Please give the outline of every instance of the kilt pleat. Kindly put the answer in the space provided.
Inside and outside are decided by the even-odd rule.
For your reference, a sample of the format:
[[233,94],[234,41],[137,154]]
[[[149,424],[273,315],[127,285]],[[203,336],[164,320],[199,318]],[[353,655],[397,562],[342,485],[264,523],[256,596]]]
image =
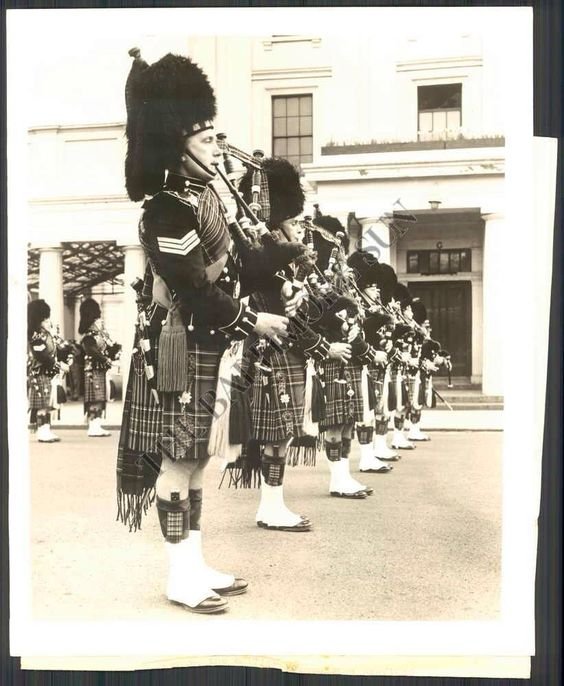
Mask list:
[[28,397],[30,411],[45,410],[49,410],[53,409],[51,402],[51,394],[52,390],[51,385],[51,378],[44,374],[38,374],[30,377]]
[[266,363],[273,370],[269,372],[260,371],[256,374],[252,389],[251,405],[253,436],[259,443],[274,443],[287,440],[292,437],[296,438],[304,435],[303,429],[305,390],[305,361],[304,357],[291,351],[273,352]]
[[84,384],[84,403],[99,402],[106,402],[106,371],[99,369],[93,369],[85,373]]
[[161,406],[156,403],[145,374],[141,354],[137,351],[132,357],[127,387],[131,387],[131,399],[130,403],[125,402],[123,412],[127,413],[129,425],[125,443],[128,448],[141,452],[156,452],[158,439],[161,433]]
[[361,379],[362,365],[354,361],[344,365],[344,377],[347,383],[337,383],[341,369],[341,362],[332,360],[323,363],[321,367],[323,372],[320,378],[323,382],[326,400],[326,407],[325,418],[321,420],[320,428],[326,429],[351,422],[362,422],[363,416],[363,405]]
[[189,402],[181,402],[182,393],[160,393],[162,405],[162,421],[160,447],[163,454],[173,460],[184,459],[207,459],[208,454],[207,450],[212,422],[219,366],[224,350],[207,350],[191,342],[188,347],[188,377],[186,390],[190,397]]

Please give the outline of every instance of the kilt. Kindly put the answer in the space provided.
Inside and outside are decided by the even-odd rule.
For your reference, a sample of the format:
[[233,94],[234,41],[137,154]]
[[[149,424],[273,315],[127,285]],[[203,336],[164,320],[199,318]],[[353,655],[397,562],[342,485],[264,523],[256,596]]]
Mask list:
[[[156,403],[145,374],[142,353],[137,351],[132,356],[128,381],[128,387],[131,391],[130,396],[126,392],[123,412],[127,417],[127,434],[124,438],[126,447],[139,452],[157,453],[157,442],[161,432],[161,405]],[[121,426],[126,427],[126,421]]]
[[326,401],[326,409],[325,416],[320,423],[320,429],[328,429],[336,426],[363,421],[363,405],[361,379],[362,365],[354,360],[344,366],[344,377],[347,381],[343,384],[335,382],[339,377],[342,362],[335,360],[323,362],[321,368],[324,372],[320,378],[325,384],[324,388]]
[[28,396],[30,411],[47,410],[53,409],[51,402],[52,387],[51,384],[51,378],[44,374],[39,374],[37,375],[30,376]]
[[181,402],[182,394],[175,392],[163,392],[159,394],[162,405],[161,430],[159,447],[162,454],[172,460],[185,459],[208,459],[207,451],[213,415],[220,360],[223,354],[223,349],[215,350],[205,349],[193,342],[188,342],[188,368],[187,393]]
[[85,372],[84,379],[84,404],[86,410],[89,403],[105,403],[106,399],[106,370],[96,369],[92,369],[91,371]]
[[260,443],[276,443],[303,436],[304,405],[305,395],[305,372],[306,362],[303,356],[292,351],[273,352],[265,364],[272,368],[272,372],[257,371],[252,388],[251,408],[253,437]]

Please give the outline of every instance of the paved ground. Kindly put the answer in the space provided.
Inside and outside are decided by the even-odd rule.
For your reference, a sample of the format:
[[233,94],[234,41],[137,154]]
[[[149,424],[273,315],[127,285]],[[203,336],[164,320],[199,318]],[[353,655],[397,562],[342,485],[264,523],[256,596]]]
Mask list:
[[[313,519],[315,529],[308,533],[283,533],[258,530],[253,520],[259,493],[253,490],[218,490],[219,474],[217,461],[208,468],[203,518],[204,546],[208,561],[225,571],[233,571],[251,581],[248,594],[230,599],[230,619],[271,619],[472,620],[496,618],[499,600],[501,527],[501,432],[433,432],[431,441],[406,454],[388,475],[362,475],[375,489],[374,495],[363,501],[345,501],[328,497],[328,468],[322,459],[316,468],[288,468],[287,499],[290,506]],[[115,520],[114,466],[118,432],[107,439],[87,439],[81,430],[58,430],[63,440],[60,444],[38,444],[31,437],[33,601],[37,619],[160,619],[205,622],[212,618],[188,613],[168,604],[162,595],[166,563],[155,511],[151,510],[141,533],[131,534]]]

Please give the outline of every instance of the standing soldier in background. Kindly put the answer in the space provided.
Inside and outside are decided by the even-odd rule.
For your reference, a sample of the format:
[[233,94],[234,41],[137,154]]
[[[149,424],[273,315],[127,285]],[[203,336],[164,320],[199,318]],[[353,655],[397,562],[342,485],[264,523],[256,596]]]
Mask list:
[[101,419],[105,411],[108,398],[106,376],[113,362],[119,355],[121,346],[112,342],[103,327],[100,306],[94,299],[88,298],[80,304],[80,319],[78,331],[82,336],[81,345],[83,350],[84,366],[84,409],[88,422],[88,429],[87,436],[92,437],[107,437],[112,435],[101,426]]
[[54,407],[52,381],[59,373],[68,371],[70,366],[66,362],[57,360],[57,346],[53,333],[50,318],[50,307],[44,300],[40,299],[28,303],[28,376],[30,420],[32,425],[37,427],[37,441],[44,443],[51,443],[60,441],[59,437],[51,431],[50,420],[50,415]]

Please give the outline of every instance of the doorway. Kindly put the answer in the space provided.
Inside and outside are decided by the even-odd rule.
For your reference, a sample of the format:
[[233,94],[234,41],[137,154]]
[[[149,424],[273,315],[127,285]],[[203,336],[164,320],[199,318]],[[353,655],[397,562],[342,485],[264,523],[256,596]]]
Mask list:
[[472,373],[472,296],[471,281],[440,281],[408,282],[409,291],[413,297],[419,297],[425,306],[432,330],[431,337],[440,342],[442,347],[451,354],[453,368],[451,376],[462,377],[470,377]]

